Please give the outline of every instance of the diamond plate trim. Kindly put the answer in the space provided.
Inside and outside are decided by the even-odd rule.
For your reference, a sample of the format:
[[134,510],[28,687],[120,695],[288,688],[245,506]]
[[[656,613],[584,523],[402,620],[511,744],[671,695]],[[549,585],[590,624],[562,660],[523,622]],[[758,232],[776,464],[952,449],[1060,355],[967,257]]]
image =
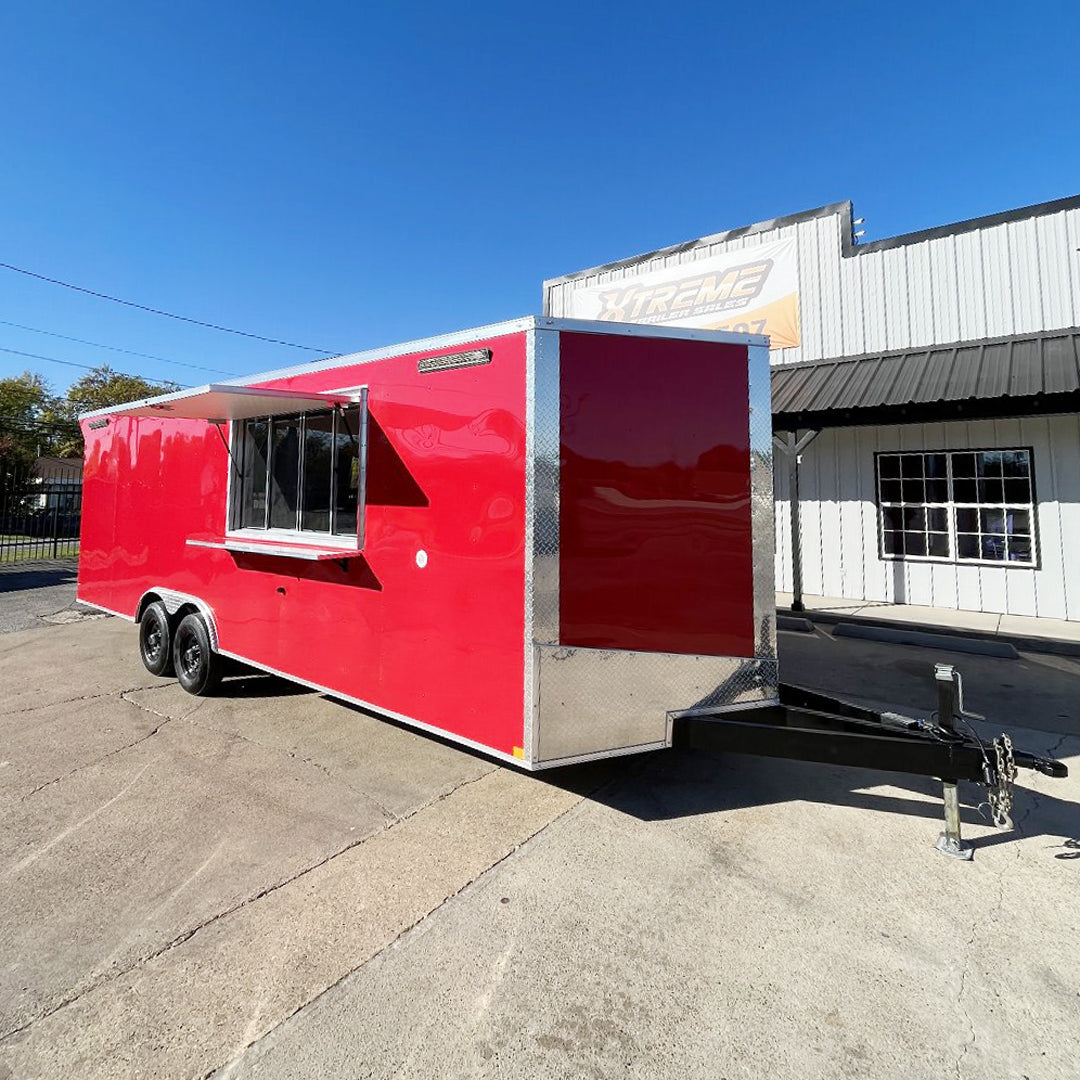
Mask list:
[[775,548],[772,421],[771,402],[771,376],[768,346],[750,345],[748,351],[750,476],[751,486],[752,556],[754,619],[757,657],[773,658],[777,656],[775,596]]
[[552,329],[536,329],[528,332],[526,348],[526,489],[524,534],[526,551],[525,584],[524,657],[525,664],[523,758],[528,765],[535,761],[539,731],[538,714],[538,696],[539,692],[537,642],[556,643],[559,630],[559,462],[560,438],[559,415],[559,332]]
[[560,339],[557,331],[538,331],[536,335],[534,382],[533,500],[532,541],[533,567],[533,640],[540,644],[557,644],[559,639],[559,578],[560,426]]

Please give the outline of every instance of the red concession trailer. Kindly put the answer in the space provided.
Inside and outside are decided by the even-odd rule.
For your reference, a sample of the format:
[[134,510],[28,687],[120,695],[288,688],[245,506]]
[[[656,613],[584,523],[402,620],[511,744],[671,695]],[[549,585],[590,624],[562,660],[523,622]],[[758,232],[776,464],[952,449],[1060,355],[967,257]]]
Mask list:
[[82,419],[86,443],[79,600],[139,622],[139,648],[146,667],[199,694],[213,690],[227,657],[273,673],[533,770],[675,745],[906,772],[943,778],[946,827],[937,844],[945,854],[970,859],[973,849],[961,841],[957,780],[983,783],[997,822],[1007,826],[1016,766],[1063,776],[1063,764],[1014,749],[1007,735],[987,744],[965,720],[959,673],[937,664],[938,710],[929,720],[879,712],[778,682],[774,599],[772,445],[768,340],[748,335],[546,318],[527,319],[323,361],[90,413]]
[[140,646],[145,664],[199,694],[213,689],[226,656],[532,769],[670,746],[675,718],[777,702],[768,339],[750,335],[546,318],[527,318],[389,348],[331,359],[89,413],[83,419],[86,447],[79,600],[140,623]]

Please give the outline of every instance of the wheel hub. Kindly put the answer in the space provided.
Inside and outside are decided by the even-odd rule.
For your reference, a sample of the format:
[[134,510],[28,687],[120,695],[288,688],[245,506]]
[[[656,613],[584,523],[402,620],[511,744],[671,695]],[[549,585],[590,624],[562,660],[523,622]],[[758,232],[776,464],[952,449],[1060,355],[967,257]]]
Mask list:
[[181,653],[181,662],[183,666],[185,674],[191,675],[198,671],[201,661],[201,652],[196,642],[191,642],[182,648]]

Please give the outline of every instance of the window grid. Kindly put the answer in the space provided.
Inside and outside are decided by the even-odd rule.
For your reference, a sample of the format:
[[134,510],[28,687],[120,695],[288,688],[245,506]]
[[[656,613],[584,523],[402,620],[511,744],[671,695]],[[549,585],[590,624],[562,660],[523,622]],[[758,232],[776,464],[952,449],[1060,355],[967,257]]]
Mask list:
[[901,451],[876,454],[876,475],[879,510],[878,538],[880,557],[890,560],[947,561],[959,564],[1037,566],[1037,546],[1032,454],[1030,448],[995,450]]
[[[311,510],[307,505],[308,418],[319,414],[300,413],[286,416],[256,417],[239,422],[239,450],[236,482],[231,485],[230,520],[232,529],[296,535],[311,538],[343,538],[354,534],[363,503],[358,503],[356,510],[349,512],[340,505],[339,489],[344,481],[340,474],[339,437],[346,436],[363,450],[363,422],[358,420],[359,431],[355,430],[345,410],[335,405],[331,412],[328,508],[328,526],[321,529],[304,526],[304,520]],[[291,524],[272,524],[274,509],[275,432],[278,427],[295,426],[297,433],[297,459],[295,471],[295,508],[290,509]],[[265,442],[263,464],[261,523],[245,522],[245,500],[248,482],[257,456],[253,426],[265,425]],[[290,476],[290,492],[294,486]],[[362,409],[352,408],[362,415]]]

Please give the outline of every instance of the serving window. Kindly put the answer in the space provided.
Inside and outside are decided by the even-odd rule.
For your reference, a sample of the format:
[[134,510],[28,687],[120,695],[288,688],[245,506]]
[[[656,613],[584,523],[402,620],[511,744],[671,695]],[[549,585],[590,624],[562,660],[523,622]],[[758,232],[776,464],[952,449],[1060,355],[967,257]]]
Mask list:
[[283,535],[325,542],[330,538],[358,546],[362,544],[367,432],[366,393],[359,404],[285,416],[259,417],[234,423],[233,456],[236,470],[233,478],[230,523],[231,530],[279,537]]
[[1030,448],[1011,449],[889,453],[876,455],[880,524],[881,557],[888,559],[932,559],[963,563],[985,563],[1032,567],[1037,563],[1036,525],[1032,457]]

